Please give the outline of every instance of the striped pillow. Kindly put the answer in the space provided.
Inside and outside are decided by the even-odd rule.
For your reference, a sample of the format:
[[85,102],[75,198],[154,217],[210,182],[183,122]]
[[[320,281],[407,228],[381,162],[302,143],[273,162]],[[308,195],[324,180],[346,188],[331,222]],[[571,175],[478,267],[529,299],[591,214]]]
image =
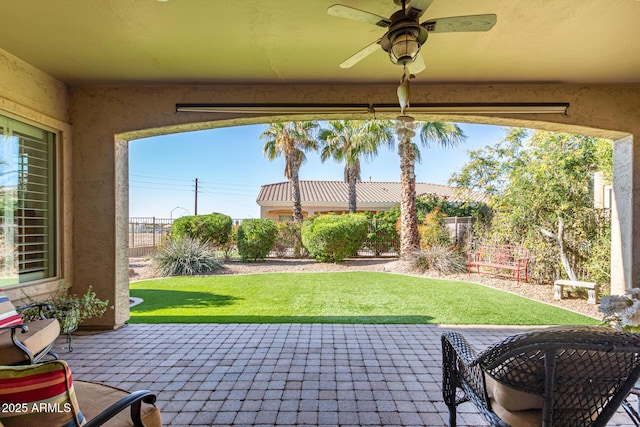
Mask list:
[[0,367],[0,403],[2,407],[0,413],[0,425],[7,427],[33,427],[50,426],[75,427],[85,425],[85,420],[78,406],[72,382],[71,372],[66,362],[59,360],[33,365],[5,367]]
[[[5,293],[0,290],[0,327],[14,326],[23,324],[22,319],[16,310],[14,305],[6,295]],[[8,331],[6,330],[2,330],[0,333]]]

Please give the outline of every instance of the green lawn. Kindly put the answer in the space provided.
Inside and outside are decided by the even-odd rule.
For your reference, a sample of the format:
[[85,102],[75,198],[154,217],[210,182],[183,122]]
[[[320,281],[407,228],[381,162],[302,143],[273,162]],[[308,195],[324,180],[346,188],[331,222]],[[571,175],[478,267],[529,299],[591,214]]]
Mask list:
[[432,279],[373,272],[350,272],[346,273],[282,273],[229,276],[177,277],[131,283],[131,296],[144,299],[143,303],[131,309],[131,323],[221,323],[244,322],[267,323],[416,323],[449,324],[546,325],[557,324],[600,324],[597,320],[497,290],[465,282]]

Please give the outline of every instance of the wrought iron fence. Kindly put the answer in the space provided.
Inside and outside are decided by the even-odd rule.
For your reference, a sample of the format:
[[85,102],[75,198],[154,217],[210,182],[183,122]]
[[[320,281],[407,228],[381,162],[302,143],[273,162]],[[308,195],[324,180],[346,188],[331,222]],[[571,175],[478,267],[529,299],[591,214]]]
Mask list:
[[155,252],[166,238],[171,229],[172,219],[151,217],[129,217],[129,256],[144,256]]
[[[145,256],[155,252],[160,245],[167,239],[171,231],[172,219],[152,217],[129,217],[129,257]],[[357,256],[364,257],[391,257],[399,255],[399,239],[396,233],[384,235],[374,240],[367,240],[357,252]],[[451,235],[451,242],[462,248],[466,243],[473,219],[472,217],[453,217],[445,219],[445,224]],[[269,257],[288,257],[293,256],[293,248],[281,248],[277,251],[273,251]],[[369,233],[375,232],[376,223],[371,221]],[[233,226],[240,225],[243,219],[233,219]],[[238,251],[230,251],[233,256]]]
[[[129,240],[128,245],[130,257],[145,256],[150,254],[156,251],[158,247],[168,239],[171,232],[171,227],[173,222],[176,218],[138,217],[129,217],[129,233],[128,231]],[[243,219],[233,219],[233,225],[239,225]]]

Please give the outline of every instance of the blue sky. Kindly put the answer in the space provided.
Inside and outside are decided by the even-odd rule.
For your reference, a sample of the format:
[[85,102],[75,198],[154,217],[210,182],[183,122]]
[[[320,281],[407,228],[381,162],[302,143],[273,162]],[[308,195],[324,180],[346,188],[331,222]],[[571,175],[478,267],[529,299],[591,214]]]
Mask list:
[[[284,181],[284,160],[280,158],[270,162],[262,154],[263,141],[259,136],[268,125],[250,125],[238,127],[216,129],[146,138],[130,142],[129,151],[130,206],[129,213],[131,217],[150,216],[161,218],[171,218],[194,213],[194,189],[195,177],[199,181],[198,214],[220,212],[235,218],[259,218],[259,207],[255,201],[261,186],[267,184]],[[440,184],[446,184],[452,173],[460,169],[468,160],[468,152],[498,142],[505,134],[504,127],[470,124],[459,124],[469,138],[457,148],[444,149],[440,148],[422,149],[422,162],[416,166],[416,181]],[[362,179],[376,181],[399,181],[399,162],[396,150],[384,149],[374,160],[362,162]],[[317,153],[310,153],[300,172],[300,178],[306,180],[343,180],[343,166],[330,160],[322,164]]]

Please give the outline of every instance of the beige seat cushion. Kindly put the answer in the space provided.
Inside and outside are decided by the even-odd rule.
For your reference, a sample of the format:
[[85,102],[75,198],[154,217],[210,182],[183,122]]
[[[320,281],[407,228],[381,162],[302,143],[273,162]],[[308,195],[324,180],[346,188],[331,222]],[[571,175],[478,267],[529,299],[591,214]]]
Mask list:
[[500,383],[485,373],[485,381],[490,399],[492,410],[504,421],[513,427],[539,427],[542,423],[542,414],[543,398],[538,395],[524,392]]
[[543,405],[543,400],[542,396],[517,390],[504,384],[500,383],[485,373],[485,381],[489,397],[495,400],[502,407],[509,411],[519,411],[533,409],[542,409]]
[[[29,329],[27,333],[17,332],[18,340],[22,343],[34,354],[39,353],[54,341],[60,335],[60,327],[59,322],[55,319],[44,319],[25,323]],[[0,334],[0,365],[12,365],[26,361],[28,358],[23,351],[16,347],[11,340],[11,335],[8,331],[7,333]]]
[[534,409],[515,411],[509,411],[499,404],[495,399],[491,399],[491,408],[499,417],[509,425],[513,427],[540,427],[542,424],[542,409]]
[[[74,385],[79,406],[86,420],[90,420],[111,405],[120,399],[130,394],[128,391],[105,385],[82,381],[74,380]],[[155,405],[142,404],[142,420],[146,427],[162,427],[161,415],[159,410]],[[112,419],[104,425],[110,427],[131,427],[133,423],[130,416],[130,408],[122,411]]]

